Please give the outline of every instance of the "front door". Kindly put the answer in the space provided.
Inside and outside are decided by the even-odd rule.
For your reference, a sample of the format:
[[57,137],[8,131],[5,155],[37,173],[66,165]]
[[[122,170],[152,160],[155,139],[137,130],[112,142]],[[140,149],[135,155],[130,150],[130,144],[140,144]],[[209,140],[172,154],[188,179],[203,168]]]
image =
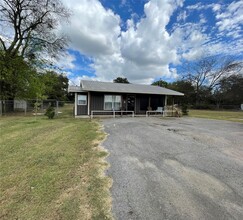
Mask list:
[[128,95],[127,98],[127,111],[135,111],[135,102],[136,98],[135,100],[135,95]]

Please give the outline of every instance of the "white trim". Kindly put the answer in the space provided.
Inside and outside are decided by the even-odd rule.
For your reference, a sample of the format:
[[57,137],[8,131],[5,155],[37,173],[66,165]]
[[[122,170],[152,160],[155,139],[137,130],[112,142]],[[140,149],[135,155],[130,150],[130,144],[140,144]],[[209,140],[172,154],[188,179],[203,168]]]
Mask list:
[[87,112],[89,116],[90,114],[90,92],[88,92],[88,107],[87,111],[89,112]]
[[75,109],[74,114],[76,118],[77,115],[77,93],[75,93]]
[[128,112],[132,113],[132,117],[134,117],[135,116],[134,111],[116,111],[102,110],[92,110],[91,113],[91,120],[94,116],[93,112],[94,114],[95,112],[99,113],[97,112],[103,113],[110,112],[114,114],[110,115],[98,115],[101,116],[113,116],[114,119],[116,117],[116,113],[130,113]]
[[[122,95],[117,94],[119,95],[113,94],[104,94],[104,106],[103,110],[106,111],[118,111],[120,110],[115,110],[114,107],[113,96],[117,96],[120,97],[120,108],[122,108]],[[112,102],[111,100],[112,105],[112,109],[105,109],[105,102],[106,104],[105,99],[106,96],[111,96],[112,98]]]
[[86,106],[87,104],[87,94],[78,94],[77,97],[81,96],[85,97],[85,100],[81,100],[81,101],[85,101],[85,104],[80,104],[78,103],[79,99],[77,99],[77,105],[81,105]]

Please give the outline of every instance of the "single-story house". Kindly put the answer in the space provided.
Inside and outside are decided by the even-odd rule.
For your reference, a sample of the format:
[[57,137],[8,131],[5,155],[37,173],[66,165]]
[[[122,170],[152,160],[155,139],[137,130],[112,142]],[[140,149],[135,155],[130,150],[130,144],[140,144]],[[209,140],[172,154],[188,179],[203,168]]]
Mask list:
[[100,115],[117,114],[127,114],[131,113],[137,115],[145,115],[147,110],[156,110],[158,107],[161,108],[167,105],[167,96],[182,96],[185,94],[165,88],[157,86],[136,84],[129,84],[106,82],[95,81],[81,80],[80,86],[69,86],[68,92],[75,94],[75,102],[74,113],[75,117],[96,115]]

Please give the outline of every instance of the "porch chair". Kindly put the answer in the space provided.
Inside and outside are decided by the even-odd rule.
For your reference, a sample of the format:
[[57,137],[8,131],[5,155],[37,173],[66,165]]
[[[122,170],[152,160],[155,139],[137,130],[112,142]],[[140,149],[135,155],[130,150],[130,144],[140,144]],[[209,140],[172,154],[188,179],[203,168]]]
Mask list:
[[157,107],[156,112],[163,114],[163,107]]

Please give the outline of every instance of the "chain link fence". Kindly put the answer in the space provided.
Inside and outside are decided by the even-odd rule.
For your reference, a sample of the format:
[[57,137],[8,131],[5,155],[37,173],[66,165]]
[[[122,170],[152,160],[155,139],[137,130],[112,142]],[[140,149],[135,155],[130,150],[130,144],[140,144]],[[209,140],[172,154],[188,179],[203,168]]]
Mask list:
[[57,117],[63,114],[63,113],[70,116],[73,116],[74,102],[61,101],[52,99],[44,100],[36,100],[33,99],[29,100],[0,100],[0,116],[2,116],[7,115],[5,116],[16,115],[22,116],[31,115],[44,115],[46,111],[46,109],[50,106],[54,107],[55,111],[55,114]]

